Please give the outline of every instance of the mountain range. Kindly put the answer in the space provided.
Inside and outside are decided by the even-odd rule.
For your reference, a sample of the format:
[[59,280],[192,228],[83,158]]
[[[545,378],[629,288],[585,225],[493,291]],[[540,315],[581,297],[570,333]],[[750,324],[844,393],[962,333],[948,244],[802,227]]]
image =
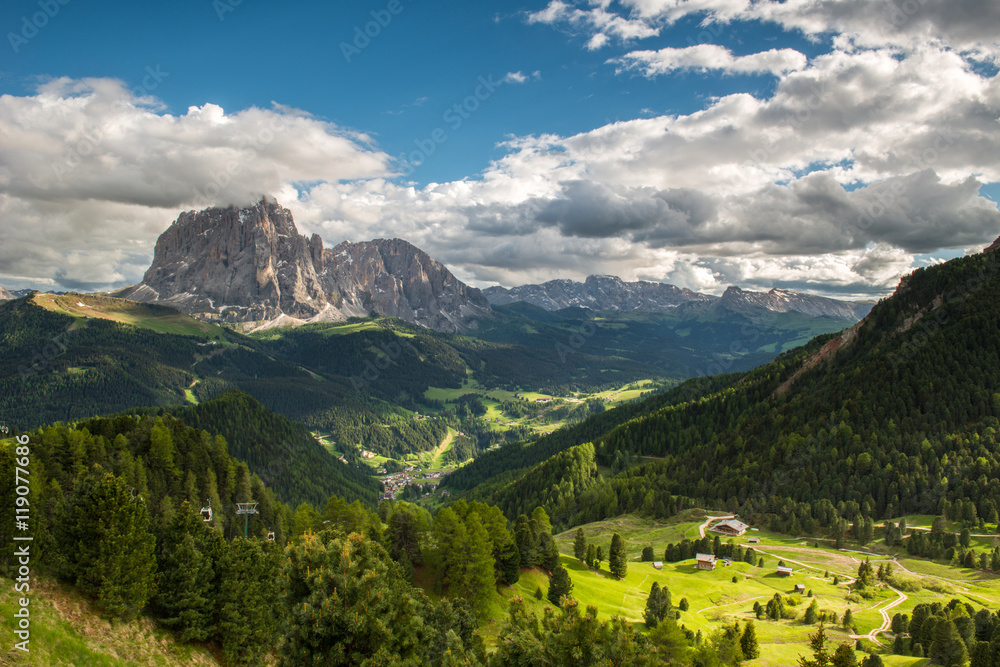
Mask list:
[[1000,463],[996,435],[1000,417],[1000,358],[995,340],[1000,323],[1000,239],[983,252],[917,270],[902,279],[893,296],[881,301],[858,323],[839,333],[822,335],[750,371],[694,378],[667,392],[595,416],[522,447],[508,446],[485,453],[444,481],[452,493],[497,505],[510,517],[542,504],[555,524],[568,527],[633,511],[657,517],[670,515],[678,497],[711,498],[746,517],[769,514],[769,530],[797,534],[848,525],[845,521],[868,512],[876,522],[906,514],[944,514],[952,504],[965,503],[961,516],[970,521],[997,521]]
[[551,311],[574,307],[581,307],[596,311],[629,311],[662,312],[693,305],[689,312],[697,312],[709,307],[722,305],[727,310],[745,313],[762,310],[774,312],[797,312],[816,317],[828,317],[856,321],[871,311],[874,301],[851,302],[810,295],[790,290],[775,288],[766,293],[743,290],[736,286],[729,287],[722,297],[705,294],[663,283],[644,281],[627,282],[616,276],[591,275],[583,282],[562,279],[510,288],[491,287],[482,291],[492,305],[500,306],[523,302]]
[[474,331],[495,316],[491,307],[523,302],[551,311],[574,307],[613,312],[666,312],[688,306],[694,315],[713,307],[741,313],[798,312],[811,316],[856,321],[870,310],[872,303],[847,302],[778,289],[763,294],[732,287],[720,298],[667,284],[646,281],[626,282],[615,276],[590,276],[582,283],[564,279],[512,288],[494,287],[481,291],[458,280],[444,265],[407,241],[380,239],[359,243],[343,242],[327,250],[317,233],[308,238],[299,234],[290,211],[271,198],[264,197],[251,206],[207,209],[182,213],[157,240],[152,263],[140,283],[109,294],[130,300],[170,305],[187,314],[213,321],[244,324],[248,330],[378,315],[397,318],[435,330],[452,333]]
[[[356,243],[345,241],[328,250],[317,233],[308,238],[299,233],[290,211],[268,196],[250,206],[218,208],[184,212],[157,238],[152,262],[141,283],[103,294],[138,302],[164,304],[204,320],[238,325],[243,331],[372,316],[393,317],[437,331],[456,333],[472,332],[496,317],[492,307],[524,303],[550,312],[580,307],[591,311],[665,313],[697,317],[722,310],[752,316],[764,313],[794,313],[856,322],[870,310],[873,302],[847,302],[776,288],[766,293],[747,291],[733,285],[720,297],[664,283],[645,281],[627,282],[616,276],[592,275],[583,282],[563,279],[509,288],[494,286],[481,291],[458,280],[447,267],[404,239],[379,239]],[[22,297],[33,291],[0,289],[0,301]]]

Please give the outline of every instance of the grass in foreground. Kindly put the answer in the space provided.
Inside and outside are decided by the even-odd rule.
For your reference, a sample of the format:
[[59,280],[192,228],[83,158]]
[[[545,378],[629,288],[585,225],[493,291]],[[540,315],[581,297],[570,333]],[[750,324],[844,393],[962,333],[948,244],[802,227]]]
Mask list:
[[30,595],[31,623],[30,652],[26,653],[12,648],[14,614],[19,607],[12,580],[0,577],[0,632],[5,638],[3,651],[0,655],[0,664],[24,665],[44,667],[55,665],[72,665],[76,667],[129,667],[133,665],[178,666],[197,665],[212,666],[219,664],[211,653],[205,649],[175,642],[170,633],[159,628],[147,617],[128,623],[112,623],[102,618],[92,603],[73,589],[44,578],[33,580]]

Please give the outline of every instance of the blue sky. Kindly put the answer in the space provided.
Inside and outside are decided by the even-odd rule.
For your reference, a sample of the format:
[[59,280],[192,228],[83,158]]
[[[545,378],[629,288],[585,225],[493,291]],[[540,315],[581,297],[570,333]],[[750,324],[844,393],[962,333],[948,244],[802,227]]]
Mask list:
[[[0,284],[15,287],[101,289],[136,282],[149,262],[156,237],[182,209],[242,203],[259,194],[272,194],[293,211],[301,231],[320,233],[327,244],[385,236],[409,238],[475,285],[512,284],[606,272],[720,293],[730,283],[757,290],[777,286],[862,298],[883,295],[913,266],[972,250],[1000,235],[997,64],[998,9],[987,0],[926,0],[911,14],[880,0],[708,0],[538,1],[491,3],[392,1],[342,3],[209,0],[146,3],[6,2],[0,10],[0,214]],[[278,140],[246,144],[269,122],[284,128]],[[354,38],[381,17],[383,23],[365,45]]]
[[[688,114],[704,107],[706,99],[744,90],[765,96],[775,84],[774,76],[683,73],[666,81],[618,75],[608,59],[632,50],[626,44],[595,52],[580,49],[582,39],[540,24],[527,25],[525,14],[545,8],[545,2],[508,3],[428,2],[398,0],[399,13],[389,12],[387,1],[339,3],[214,2],[198,0],[143,4],[89,3],[71,1],[11,58],[13,48],[3,48],[3,93],[30,94],[41,77],[115,77],[134,89],[152,83],[151,91],[173,115],[210,101],[228,110],[270,106],[272,100],[371,135],[385,153],[406,159],[437,127],[448,131],[449,138],[412,176],[419,184],[475,176],[502,153],[495,148],[507,135],[576,134],[619,120],[666,114]],[[711,42],[725,45],[739,55],[787,45],[809,55],[823,52],[828,46],[759,22],[712,28],[698,27],[698,17],[689,17],[641,44],[644,49]],[[450,131],[445,112],[474,93],[480,77],[500,80],[511,71],[526,74],[527,82],[498,89],[457,131]],[[0,27],[21,26],[24,18],[40,11],[36,0],[6,3],[0,13]],[[357,28],[364,29],[378,17],[389,22],[356,53]],[[165,75],[161,82],[149,77],[147,66]]]

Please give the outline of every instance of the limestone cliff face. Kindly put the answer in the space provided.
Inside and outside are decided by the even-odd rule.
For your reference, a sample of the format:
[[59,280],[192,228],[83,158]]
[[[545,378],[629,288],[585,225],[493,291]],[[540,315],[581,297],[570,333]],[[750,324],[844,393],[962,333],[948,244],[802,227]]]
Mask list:
[[12,300],[16,298],[16,296],[0,285],[0,301]]
[[397,239],[343,244],[326,250],[318,234],[308,238],[299,234],[289,211],[266,197],[248,208],[214,208],[182,214],[158,239],[152,264],[140,284],[121,291],[117,295],[137,301],[167,303],[185,312],[230,322],[246,322],[260,325],[293,324],[309,321],[334,321],[372,314],[395,317],[441,331],[461,331],[476,327],[477,319],[491,316],[491,308],[481,292],[458,281],[448,269],[408,242]]

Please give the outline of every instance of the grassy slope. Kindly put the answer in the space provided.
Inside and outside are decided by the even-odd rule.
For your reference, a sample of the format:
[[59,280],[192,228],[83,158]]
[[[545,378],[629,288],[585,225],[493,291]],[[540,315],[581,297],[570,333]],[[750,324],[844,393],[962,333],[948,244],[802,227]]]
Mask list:
[[49,666],[54,665],[73,665],[77,667],[127,667],[138,664],[159,666],[218,665],[213,655],[202,647],[195,647],[175,642],[169,632],[157,628],[153,622],[144,618],[126,624],[110,622],[102,618],[91,602],[72,589],[47,579],[34,579],[30,593],[31,625],[30,652],[26,654],[12,648],[14,612],[19,608],[11,580],[0,577],[0,632],[5,638],[0,658],[0,664]]
[[78,318],[93,317],[150,329],[159,333],[194,336],[213,340],[226,341],[224,330],[219,326],[199,321],[170,308],[139,303],[116,298],[72,293],[61,295],[36,293],[30,298],[35,304],[48,310]]
[[[846,600],[847,590],[843,581],[854,575],[863,553],[839,551],[817,542],[757,531],[751,534],[762,539],[760,545],[752,545],[765,560],[764,568],[739,563],[709,572],[694,570],[692,560],[665,564],[662,571],[655,570],[650,563],[638,562],[643,546],[652,546],[659,560],[667,543],[697,536],[704,512],[690,511],[679,521],[653,522],[630,514],[583,526],[589,542],[602,545],[607,553],[613,533],[622,534],[630,560],[628,576],[620,582],[609,575],[606,560],[598,572],[590,571],[572,557],[575,528],[554,537],[573,581],[574,595],[582,605],[596,605],[603,616],[620,615],[643,629],[642,614],[648,592],[654,580],[670,589],[675,606],[683,596],[689,600],[690,610],[681,614],[681,624],[707,634],[727,622],[751,619],[754,600],[763,604],[777,592],[798,599],[791,591],[798,582],[813,592],[821,610],[831,610],[841,616],[848,607],[853,611],[858,632],[864,634],[883,624],[878,609],[898,597],[890,591],[883,591],[874,598],[854,604]],[[982,572],[900,557],[899,563],[914,574],[926,588],[907,594],[909,599],[889,612],[910,614],[917,603],[947,602],[953,598],[994,609],[1000,606],[1000,578]],[[808,654],[808,635],[816,630],[798,620],[776,622],[756,621],[763,656],[747,665],[783,667],[796,662],[797,656]],[[548,581],[542,573],[526,573],[512,590],[502,590],[503,597],[522,596],[541,611],[549,602],[534,600],[533,593],[539,585],[546,593]],[[883,654],[886,665],[907,667],[926,664],[924,660]],[[780,557],[796,570],[790,578],[778,578],[774,571]],[[847,640],[842,628],[832,628],[829,636],[837,643]],[[795,609],[800,618],[811,601],[806,596]],[[888,555],[871,556],[873,563],[890,559]],[[832,575],[838,575],[843,583],[833,586]],[[748,535],[736,541],[746,545]]]

